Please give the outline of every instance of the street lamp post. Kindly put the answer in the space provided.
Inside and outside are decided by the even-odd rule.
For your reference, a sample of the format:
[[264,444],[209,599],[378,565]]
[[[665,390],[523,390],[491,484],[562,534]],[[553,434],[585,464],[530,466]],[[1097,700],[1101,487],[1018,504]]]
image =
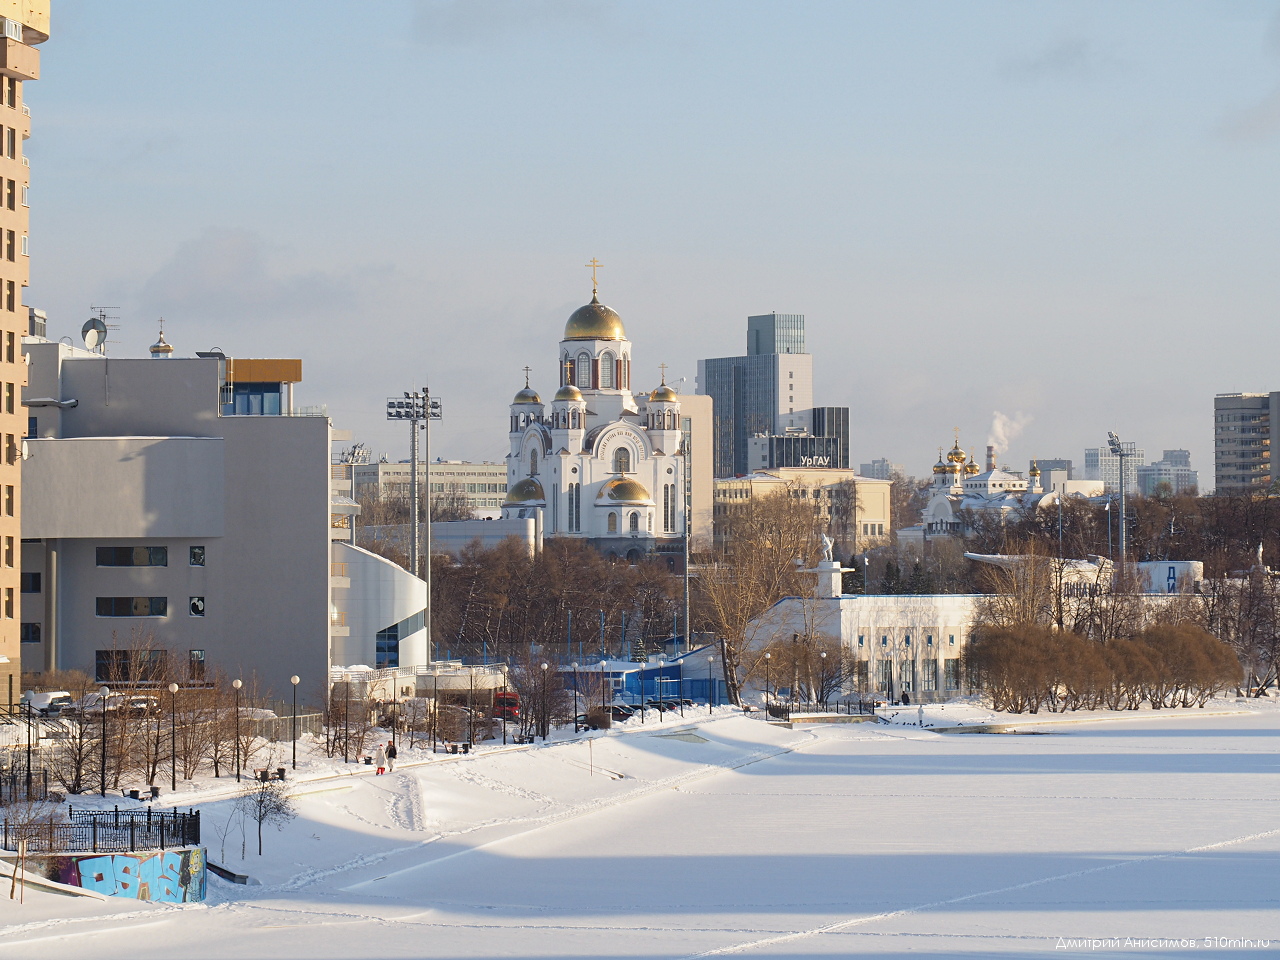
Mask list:
[[638,692],[642,724],[646,723],[646,711],[644,691],[644,661],[640,661],[638,668]]
[[437,731],[438,709],[438,685],[439,669],[437,668],[432,671],[433,683],[433,693],[431,709],[432,750],[434,755],[437,751]]
[[578,719],[579,713],[579,685],[578,664],[575,660],[572,665],[574,680],[574,698],[575,702],[574,711],[574,720],[575,734],[581,731]]
[[713,676],[714,660],[714,656],[708,655],[706,659],[708,667],[708,687],[707,691],[708,709],[709,717],[713,712],[713,702],[714,680]]
[[606,701],[606,684],[605,669],[607,664],[607,660],[601,659],[599,662],[601,694],[601,704],[602,710],[607,709],[608,705]]
[[678,659],[675,664],[681,670],[677,679],[678,685],[678,697],[680,716],[684,718],[684,712],[683,708],[684,704],[683,691],[683,659]]
[[108,686],[104,685],[99,690],[100,699],[99,704],[101,711],[101,754],[100,759],[101,763],[100,778],[100,796],[105,798],[107,769],[107,706],[110,690]]
[[234,751],[237,783],[241,781],[241,759],[240,736],[240,691],[242,687],[242,680],[238,678],[232,681],[234,692],[234,718],[235,728]]
[[765,709],[765,716],[767,721],[769,713],[771,666],[771,653],[767,652],[764,655],[766,666],[766,672]]
[[[820,657],[820,668],[819,681],[821,693],[819,697],[815,692],[815,699],[819,699],[825,707],[827,693],[826,686],[827,679],[825,675],[827,652],[822,650],[819,655]],[[837,708],[838,706],[838,698],[837,700]]]
[[297,687],[300,681],[300,677],[294,674],[290,679],[292,690],[292,722],[291,726],[292,742],[292,769],[296,771],[297,757],[297,741],[298,737],[297,720]]
[[171,696],[171,792],[176,792],[176,694],[179,688],[176,682],[172,682],[167,686]]
[[547,737],[549,729],[549,705],[547,699],[547,680],[549,664],[543,661],[540,666],[542,674],[542,712],[541,733],[544,743]]

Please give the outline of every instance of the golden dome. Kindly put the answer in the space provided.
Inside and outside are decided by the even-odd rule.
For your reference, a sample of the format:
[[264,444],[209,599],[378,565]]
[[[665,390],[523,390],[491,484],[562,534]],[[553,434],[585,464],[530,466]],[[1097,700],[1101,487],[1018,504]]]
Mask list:
[[555,395],[553,400],[560,401],[583,401],[583,395],[577,387],[571,384],[567,384],[559,389]]
[[652,391],[649,396],[649,401],[672,402],[678,402],[679,396],[673,388],[664,383]]
[[1033,460],[1029,474],[1032,477],[1039,477],[1041,474],[1037,461]]
[[541,404],[541,399],[537,392],[530,387],[526,386],[517,393],[513,400],[513,404]]
[[649,504],[653,502],[649,493],[643,485],[633,479],[622,477],[608,481],[601,489],[598,499],[606,499],[617,502]]
[[947,460],[955,464],[964,464],[967,458],[965,452],[959,447],[958,440],[947,456]]
[[150,353],[153,358],[165,357],[172,354],[174,348],[164,340],[163,330],[161,329],[157,342],[150,347]]
[[975,476],[980,473],[980,469],[971,456],[965,467],[965,473],[969,476]]
[[944,462],[942,457],[941,448],[939,448],[939,459],[933,468],[933,474],[938,475],[945,474],[947,471],[947,466]]
[[592,301],[574,311],[567,322],[563,340],[625,340],[625,333],[621,319],[615,311],[599,302],[594,293]]
[[505,503],[509,504],[524,503],[534,501],[540,501],[545,502],[545,496],[543,488],[539,481],[533,477],[527,477],[510,487]]

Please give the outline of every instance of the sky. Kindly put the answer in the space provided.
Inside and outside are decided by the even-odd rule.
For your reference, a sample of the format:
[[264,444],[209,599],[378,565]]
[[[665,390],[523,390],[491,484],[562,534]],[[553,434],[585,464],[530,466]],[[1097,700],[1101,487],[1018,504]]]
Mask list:
[[51,38],[42,48],[42,78],[24,90],[32,111],[31,282],[25,301],[49,312],[49,336],[78,338],[93,306],[113,307],[112,356],[144,356],[161,318],[179,356],[219,346],[230,355],[303,357],[298,404],[326,404],[335,424],[394,460],[408,457],[407,427],[385,421],[384,398],[428,384],[445,409],[432,434],[432,456],[498,461],[507,453],[507,407],[528,366],[544,398],[556,389],[556,347],[569,313],[590,298],[589,258],[600,259],[600,299],[620,312],[632,343],[634,385],[656,386],[661,362],[682,391],[693,392],[698,358],[744,354],[746,316],[773,310],[805,314],[818,404],[850,406],[853,464],[884,456],[923,476],[958,426],[962,447],[986,445],[997,420],[1009,425],[1005,463],[1024,470],[1030,457],[1075,459],[1113,430],[1157,459],[1164,448],[1189,448],[1205,488],[1212,482],[1212,395],[1278,389],[1280,269],[1280,2],[843,2],[476,0],[184,4],[53,0]]

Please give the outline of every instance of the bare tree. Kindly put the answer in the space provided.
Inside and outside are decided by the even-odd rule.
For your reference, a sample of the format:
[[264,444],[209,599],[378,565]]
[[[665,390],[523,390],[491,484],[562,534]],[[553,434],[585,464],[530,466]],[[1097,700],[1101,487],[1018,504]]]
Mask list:
[[280,830],[297,815],[288,784],[284,781],[255,779],[245,784],[235,802],[236,809],[257,825],[258,855],[263,854],[263,826],[268,823]]

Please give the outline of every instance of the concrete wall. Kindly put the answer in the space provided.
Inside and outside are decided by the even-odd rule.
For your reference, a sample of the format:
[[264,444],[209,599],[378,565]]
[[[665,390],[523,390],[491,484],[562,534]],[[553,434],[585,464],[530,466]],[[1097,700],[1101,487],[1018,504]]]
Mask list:
[[190,903],[204,901],[206,894],[207,880],[205,847],[193,847],[161,851],[138,851],[127,853],[101,853],[32,855],[27,858],[27,870],[50,880],[109,896],[156,902]]
[[[332,546],[334,562],[344,566],[347,585],[335,587],[333,594],[333,609],[345,614],[347,636],[334,636],[332,655],[334,665],[376,665],[376,633],[425,610],[427,584],[398,565],[359,547],[335,542]],[[400,641],[399,667],[426,665],[430,662],[425,628]]]

